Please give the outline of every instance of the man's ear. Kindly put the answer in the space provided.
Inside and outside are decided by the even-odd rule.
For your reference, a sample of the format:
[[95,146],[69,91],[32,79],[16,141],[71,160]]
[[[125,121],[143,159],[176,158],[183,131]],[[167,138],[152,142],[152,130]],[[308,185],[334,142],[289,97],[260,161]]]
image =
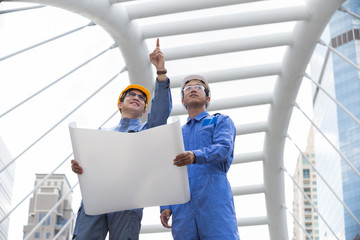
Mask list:
[[187,107],[184,103],[184,99],[182,99],[182,105],[183,105],[186,110],[187,108]]
[[118,107],[120,110],[122,108],[123,104],[123,102],[119,102]]
[[208,97],[210,96],[206,97],[206,102],[209,103],[210,101],[210,97]]

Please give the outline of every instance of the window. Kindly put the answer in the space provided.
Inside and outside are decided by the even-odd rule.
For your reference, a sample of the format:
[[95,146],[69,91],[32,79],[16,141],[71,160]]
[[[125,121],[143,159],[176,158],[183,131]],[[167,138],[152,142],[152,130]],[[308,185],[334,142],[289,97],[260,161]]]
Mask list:
[[352,41],[353,39],[353,31],[351,30],[347,32],[348,36],[348,41]]
[[356,40],[360,40],[360,29],[353,29],[349,31],[339,35],[331,39],[331,46],[335,48],[336,48],[351,41]]
[[341,35],[340,35],[336,37],[337,39],[337,41],[338,45],[342,45],[343,44]]
[[34,237],[36,238],[34,239],[39,239],[40,237],[40,232],[35,232]]
[[354,31],[355,39],[358,40],[360,39],[360,34],[359,29],[354,29]]
[[62,225],[66,224],[67,220],[62,217],[63,216],[57,215],[56,218],[56,224],[58,225]]
[[342,40],[344,44],[348,42],[347,37],[347,33],[343,33],[342,36]]
[[49,232],[46,233],[46,238],[49,239],[51,237],[51,233]]
[[[50,215],[43,223],[43,225],[45,225],[49,226],[50,224]],[[39,216],[39,222],[45,217],[46,213],[40,213]]]
[[308,169],[303,169],[303,178],[305,179],[309,179],[310,177],[310,170]]

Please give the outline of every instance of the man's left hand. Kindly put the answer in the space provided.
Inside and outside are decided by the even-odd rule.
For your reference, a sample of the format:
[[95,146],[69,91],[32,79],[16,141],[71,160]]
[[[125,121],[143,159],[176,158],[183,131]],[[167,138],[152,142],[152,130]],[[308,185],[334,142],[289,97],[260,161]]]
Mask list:
[[184,166],[189,165],[195,162],[195,154],[191,151],[187,151],[185,152],[180,154],[176,156],[173,162],[174,164],[175,165],[181,167],[179,166]]

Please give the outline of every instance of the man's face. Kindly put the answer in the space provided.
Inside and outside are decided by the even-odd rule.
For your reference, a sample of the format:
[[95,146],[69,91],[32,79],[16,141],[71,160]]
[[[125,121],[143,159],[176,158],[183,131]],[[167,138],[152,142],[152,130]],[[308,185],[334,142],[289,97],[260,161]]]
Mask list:
[[205,106],[210,100],[210,97],[206,97],[205,88],[205,87],[200,81],[196,80],[191,80],[191,81],[187,83],[184,87],[183,92],[184,90],[184,97],[182,101],[182,102],[186,107],[187,108],[192,106],[193,107]]
[[146,102],[146,98],[142,92],[138,90],[130,90],[125,96],[124,101],[119,103],[119,107],[122,111],[123,115],[125,113],[129,113],[140,116],[145,113]]

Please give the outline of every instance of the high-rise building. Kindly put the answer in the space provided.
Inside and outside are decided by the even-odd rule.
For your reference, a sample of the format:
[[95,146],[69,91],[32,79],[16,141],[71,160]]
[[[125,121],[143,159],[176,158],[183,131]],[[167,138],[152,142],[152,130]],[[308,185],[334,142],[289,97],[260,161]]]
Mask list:
[[[293,211],[298,223],[294,223],[294,235],[293,240],[308,240],[307,235],[303,232],[303,228],[313,240],[319,240],[318,217],[317,213],[312,206],[313,204],[317,209],[317,186],[316,171],[312,168],[311,164],[315,166],[315,158],[313,140],[313,129],[311,128],[309,133],[308,140],[308,144],[304,154],[300,154],[298,158],[297,164],[294,175],[294,180],[296,181],[297,185],[294,184],[294,190]],[[307,197],[304,196],[303,191],[307,196]],[[301,224],[301,227],[298,225]],[[299,186],[301,189],[300,191]]]
[[[321,134],[315,133],[315,149],[317,168],[323,175],[325,179],[339,197],[349,208],[356,218],[360,220],[360,178],[345,159],[346,159],[360,172],[360,125],[317,88],[314,92],[314,121],[336,147],[340,150],[340,154],[327,142]],[[347,62],[340,56],[323,47],[319,47],[315,53],[311,64],[312,74],[312,79],[316,81],[331,95],[356,117],[360,120],[360,74],[359,70]],[[337,11],[332,18],[322,38],[338,52],[356,65],[360,66],[360,0],[348,0],[343,5],[344,11]],[[327,223],[319,219],[320,233],[320,239],[332,239],[334,232],[339,239],[354,240],[360,232],[360,227],[349,213],[324,183],[323,181],[318,179],[318,185],[319,211],[323,216]],[[333,228],[332,233],[327,225]]]
[[[65,225],[72,217],[73,212],[71,207],[72,197],[70,192],[71,188],[69,182],[64,174],[53,174],[35,191],[33,196],[30,200],[28,223],[24,228],[24,236],[27,236],[33,229],[48,213],[57,203],[60,200],[64,197],[64,199],[58,206],[45,220],[36,230],[29,239],[33,240],[40,239],[52,239],[61,231],[60,235],[57,239],[65,240],[70,239],[70,235],[73,224],[72,222],[63,229]],[[46,176],[46,174],[36,174],[35,185],[38,185]]]
[[[360,65],[360,20],[353,17],[345,13],[338,12],[333,18],[330,23],[331,43],[333,47],[353,62]],[[335,54],[333,60],[335,85],[336,99],[340,102],[355,116],[360,117],[360,78],[359,71]],[[339,139],[340,150],[349,161],[353,164],[356,169],[360,170],[360,126],[342,110],[337,108]],[[344,202],[355,215],[360,220],[360,177],[350,167],[345,161],[341,161],[341,165],[343,196]],[[360,234],[360,227],[346,210],[344,211],[346,240],[353,240],[357,234]],[[345,3],[344,7],[352,12],[360,14],[360,2],[357,0],[350,0]]]
[[[15,164],[11,164],[0,175],[0,220],[4,218],[8,213],[10,211],[12,195],[13,190],[14,178]],[[0,136],[0,169],[3,169],[12,159],[9,152]],[[3,240],[7,239],[8,234],[9,222],[9,218],[6,218],[1,222],[0,227],[0,240]]]
[[[314,149],[316,157],[316,168],[323,175],[325,183],[322,178],[317,178],[318,194],[318,209],[323,218],[319,220],[319,235],[321,240],[332,239],[333,235],[328,226],[329,225],[333,230],[339,239],[345,239],[344,214],[344,209],[342,205],[327,186],[326,182],[329,184],[340,199],[342,199],[341,158],[334,148],[330,145],[324,137],[316,130],[314,133]],[[338,138],[338,126],[336,104],[322,91],[318,88],[314,88],[314,107],[313,111],[314,121],[317,127],[321,129],[326,135],[335,147],[339,149]],[[332,60],[332,56],[327,48],[318,45],[313,55],[311,62],[311,76],[314,81],[317,81],[326,92],[332,96],[335,96],[335,87]],[[322,36],[323,41],[330,42],[329,26],[328,25]]]

